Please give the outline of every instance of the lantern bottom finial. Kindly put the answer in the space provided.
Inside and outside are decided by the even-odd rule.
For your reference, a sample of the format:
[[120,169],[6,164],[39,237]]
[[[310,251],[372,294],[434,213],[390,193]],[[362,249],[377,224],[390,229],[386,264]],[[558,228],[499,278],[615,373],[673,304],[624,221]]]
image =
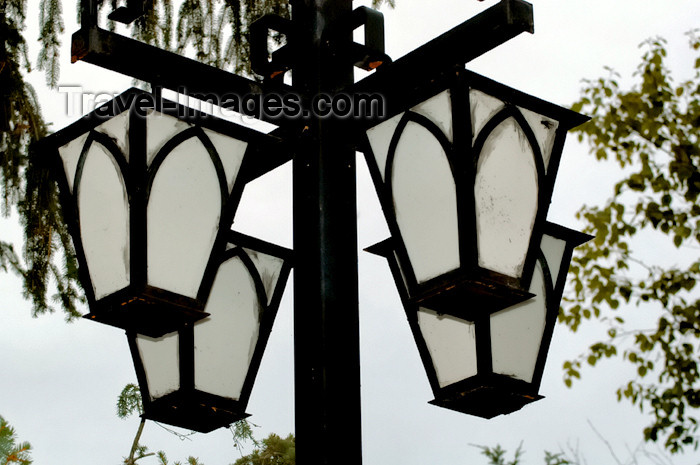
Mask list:
[[201,301],[149,286],[145,288],[140,291],[121,291],[111,295],[97,302],[93,308],[91,304],[91,312],[83,317],[90,320],[156,338],[181,329],[185,326],[210,315],[203,311],[204,305]]
[[244,412],[239,401],[219,398],[196,390],[191,392],[175,392],[144,404],[144,411],[143,418],[203,433],[208,433],[222,427],[226,427],[240,420],[247,418],[251,415]]
[[448,274],[430,283],[417,295],[410,297],[410,301],[421,307],[429,308],[441,314],[451,315],[469,321],[473,321],[480,316],[496,312],[533,298],[534,294],[521,289],[516,285],[506,285],[493,279],[489,279],[488,274],[465,274],[461,272]]
[[460,412],[488,419],[504,414],[510,414],[533,402],[545,398],[533,391],[531,385],[511,378],[495,375],[486,380],[476,381],[471,379],[448,386],[436,394],[436,399],[429,402],[434,405]]

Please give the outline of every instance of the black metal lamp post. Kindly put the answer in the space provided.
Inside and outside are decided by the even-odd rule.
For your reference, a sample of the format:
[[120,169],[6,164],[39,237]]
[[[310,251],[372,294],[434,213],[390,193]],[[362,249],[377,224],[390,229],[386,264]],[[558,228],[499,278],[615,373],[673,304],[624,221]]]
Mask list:
[[[393,238],[373,250],[388,258],[436,397],[436,405],[488,417],[518,409],[535,398],[571,251],[583,237],[544,222],[566,131],[584,120],[578,115],[524,95],[464,70],[465,63],[523,32],[532,32],[532,6],[523,0],[504,0],[393,63],[384,52],[382,15],[366,8],[352,10],[352,0],[298,0],[292,3],[292,20],[266,16],[251,26],[251,62],[263,83],[234,75],[98,28],[95,0],[85,2],[80,30],[73,35],[72,61],[83,60],[165,88],[218,95],[298,96],[299,114],[260,114],[263,119],[280,125],[275,135],[285,148],[273,149],[274,139],[209,119],[178,119],[157,105],[137,119],[138,104],[126,112],[121,99],[114,100],[110,121],[87,119],[51,137],[67,176],[60,182],[93,316],[98,320],[127,329],[148,417],[206,432],[245,416],[245,406],[279,294],[268,278],[278,272],[275,286],[282,286],[289,266],[269,258],[286,254],[260,243],[226,251],[226,242],[242,185],[287,159],[293,152],[295,389],[297,458],[303,465],[324,465],[362,462],[360,400],[355,149],[365,148]],[[382,95],[386,112],[354,120],[313,112],[315,96],[368,93]],[[231,342],[210,347],[196,342],[199,334],[217,333],[218,342],[233,314],[241,318]],[[164,178],[163,170],[202,189],[206,205],[199,212],[192,198]],[[110,16],[127,23],[142,14],[142,4],[129,1]],[[267,39],[270,28],[287,36],[287,45],[268,57]],[[171,198],[181,199],[191,217],[166,210]],[[353,66],[378,71],[354,84]],[[106,220],[89,218],[105,204],[116,214]],[[353,43],[352,31],[364,24],[365,44]],[[284,85],[283,75],[292,70],[292,86]],[[165,230],[177,231],[177,239],[163,238]],[[238,304],[228,286],[240,290]],[[187,250],[193,237],[197,253]],[[239,310],[228,312],[227,299]],[[266,148],[248,156],[257,144]]]
[[[298,136],[293,165],[293,241],[295,256],[305,258],[296,264],[294,288],[295,393],[297,461],[308,465],[336,463],[338,451],[343,451],[344,461],[355,464],[362,463],[360,396],[359,324],[355,152],[353,141],[349,140],[341,120],[313,118],[307,122],[308,129]],[[352,11],[352,0],[301,0],[293,3],[292,16],[294,22],[298,49],[297,61],[292,69],[294,86],[308,96],[338,93],[353,83],[353,63],[347,56],[335,54],[337,43],[352,43],[351,28],[335,34],[337,42],[327,42],[330,26],[348,17]]]

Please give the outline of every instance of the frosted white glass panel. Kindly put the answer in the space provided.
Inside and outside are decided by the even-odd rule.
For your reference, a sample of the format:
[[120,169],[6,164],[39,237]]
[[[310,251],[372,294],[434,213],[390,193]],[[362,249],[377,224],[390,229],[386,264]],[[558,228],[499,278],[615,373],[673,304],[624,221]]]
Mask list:
[[139,353],[145,371],[151,400],[154,400],[179,389],[180,385],[179,358],[179,336],[177,332],[173,332],[165,335],[159,338],[152,338],[141,335],[136,336],[136,340]]
[[545,257],[552,279],[552,286],[556,286],[556,281],[560,271],[562,259],[564,255],[567,241],[544,234],[541,243],[541,249]]
[[556,131],[559,124],[556,120],[531,111],[523,108],[519,108],[532,130],[538,142],[539,147],[542,154],[545,171],[548,167],[556,135]]
[[479,266],[514,277],[521,277],[537,212],[538,202],[538,192],[537,175],[533,152],[523,131],[513,118],[508,118],[493,130],[486,140],[478,161],[475,190]]
[[491,315],[491,331],[493,367],[494,372],[529,382],[532,381],[546,322],[546,310],[544,281],[541,267],[538,261],[529,291],[537,295],[529,300]]
[[88,132],[66,144],[58,149],[62,160],[65,174],[70,192],[73,193],[74,184],[77,167],[81,153],[88,136]]
[[263,285],[267,299],[267,303],[269,304],[273,295],[275,287],[279,278],[284,261],[280,258],[249,249],[244,249],[256,268]]
[[383,181],[386,182],[386,165],[390,143],[400,121],[403,116],[403,112],[368,130],[367,135],[370,144],[379,170]]
[[214,146],[218,154],[223,165],[228,186],[228,192],[230,193],[236,179],[248,145],[248,143],[204,128],[203,130]]
[[96,299],[100,299],[127,286],[130,282],[129,261],[129,216],[127,192],[122,175],[114,159],[101,144],[92,143],[84,163],[77,194],[78,210],[82,243]]
[[454,178],[445,152],[435,137],[425,127],[410,121],[406,126],[398,143],[393,163],[392,186],[396,219],[418,282],[423,282],[460,267],[456,193]]
[[195,385],[196,389],[224,397],[235,399],[239,398],[258,338],[259,328],[260,306],[255,291],[254,282],[240,258],[234,257],[220,266],[205,311],[211,313],[209,317],[196,323],[194,327],[195,347]]
[[439,385],[443,387],[477,374],[476,341],[473,323],[452,316],[440,315],[433,311],[425,308],[420,308],[418,312],[418,323],[422,334],[426,342],[438,379]]
[[451,95],[448,89],[413,107],[411,110],[426,117],[438,126],[442,131],[450,142],[453,142],[452,111],[451,101],[450,99]]
[[221,211],[221,195],[217,175],[209,154],[198,138],[190,138],[178,146],[166,157],[156,175],[152,187],[147,209],[148,271],[148,284],[192,297],[196,296],[218,230]]
[[122,153],[128,162],[129,157],[128,148],[128,134],[129,112],[125,111],[107,120],[95,128],[95,130],[108,136],[115,141]]
[[147,130],[146,144],[147,148],[147,162],[149,166],[157,154],[164,145],[177,134],[186,129],[193,126],[192,125],[169,115],[152,110],[150,110],[146,120]]
[[475,89],[470,89],[470,95],[471,115],[473,140],[475,140],[486,123],[505,106],[502,101],[480,91]]

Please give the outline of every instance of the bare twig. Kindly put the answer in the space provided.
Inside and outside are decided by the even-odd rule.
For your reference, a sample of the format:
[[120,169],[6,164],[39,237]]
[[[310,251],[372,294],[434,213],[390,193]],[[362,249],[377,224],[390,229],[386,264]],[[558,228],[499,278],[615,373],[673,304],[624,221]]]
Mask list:
[[608,440],[604,438],[602,434],[598,431],[589,419],[587,419],[587,422],[591,428],[594,432],[605,445],[608,449],[613,458],[617,464],[622,465],[622,463],[618,458],[614,450]]
[[156,424],[168,432],[178,437],[181,441],[187,440],[191,440],[190,436],[192,436],[196,434],[195,430],[187,434],[183,434],[176,431],[172,429],[168,428],[162,424],[158,422],[154,422]]

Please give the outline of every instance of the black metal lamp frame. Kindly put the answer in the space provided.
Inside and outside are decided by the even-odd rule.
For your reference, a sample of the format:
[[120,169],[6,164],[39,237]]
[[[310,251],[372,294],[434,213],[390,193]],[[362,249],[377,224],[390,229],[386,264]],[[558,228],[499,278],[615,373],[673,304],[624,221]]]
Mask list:
[[[56,174],[65,171],[57,149],[87,132],[88,136],[81,153],[71,193],[66,176],[57,176],[59,185],[63,213],[72,236],[78,260],[80,277],[91,311],[85,318],[154,337],[160,336],[207,316],[203,309],[216,272],[218,256],[227,241],[226,231],[233,220],[245,184],[259,175],[285,162],[291,154],[283,158],[279,139],[199,112],[168,100],[160,99],[157,111],[193,125],[167,142],[148,167],[146,160],[146,112],[154,102],[151,93],[132,88],[99,107],[75,123],[45,138],[39,150],[53,151]],[[147,279],[147,247],[146,216],[151,185],[161,164],[174,148],[190,138],[197,138],[209,153],[219,179],[222,206],[218,231],[196,298],[191,298],[149,285]],[[125,184],[129,209],[130,281],[127,287],[100,299],[96,298],[81,238],[77,199],[81,184],[83,166],[91,144],[99,144],[118,167]],[[229,193],[220,156],[202,128],[204,128],[249,142],[236,182]],[[128,160],[115,141],[95,128],[111,117],[129,111],[127,144],[128,148]]]
[[418,308],[423,306],[410,297],[403,275],[403,270],[396,257],[394,246],[396,242],[390,239],[369,247],[367,251],[386,258],[405,310],[410,327],[435,398],[429,403],[448,409],[489,419],[499,415],[512,413],[531,403],[543,398],[539,391],[546,360],[558,314],[569,265],[575,247],[592,239],[590,236],[547,221],[543,228],[545,234],[565,241],[566,245],[557,276],[551,274],[550,267],[538,243],[536,259],[540,264],[544,277],[546,313],[544,329],[531,382],[494,372],[493,366],[490,316],[487,312],[468,320],[474,322],[476,342],[477,375],[445,386],[440,386],[435,365],[433,361],[425,338],[418,322]]
[[[470,320],[477,318],[476,312],[492,313],[533,297],[528,291],[536,260],[567,131],[589,119],[577,113],[523,93],[467,70],[461,69],[441,75],[403,99],[403,108],[396,106],[386,115],[386,119],[402,114],[391,140],[385,166],[378,167],[366,136],[363,151],[387,221],[411,302],[447,314]],[[447,157],[456,189],[460,267],[423,283],[418,282],[396,219],[392,185],[393,162],[396,148],[404,129],[409,122],[416,123],[431,133],[439,142]],[[521,277],[516,278],[480,267],[477,241],[476,206],[474,184],[482,148],[492,131],[509,118],[513,118],[526,136],[533,153],[537,173],[538,189],[537,194],[538,208]],[[449,141],[441,129],[427,117],[409,110],[414,106],[446,90],[450,91],[453,142]],[[518,107],[533,111],[559,122],[547,168],[538,142],[531,127]],[[504,107],[488,120],[473,142],[470,90],[478,90],[504,102]]]
[[[136,340],[137,332],[128,331],[127,336],[142,397],[144,412],[144,418],[205,433],[227,426],[250,415],[245,411],[252,389],[272,328],[292,266],[292,251],[288,249],[233,231],[228,231],[227,242],[236,246],[216,257],[216,268],[233,257],[238,257],[245,266],[254,282],[261,311],[259,335],[239,398],[232,399],[197,390],[195,386],[195,370],[194,323],[188,323],[178,331],[179,354],[178,359],[180,381],[178,390],[152,401],[145,369]],[[267,295],[260,275],[245,250],[246,248],[280,258],[285,260],[272,295]]]

